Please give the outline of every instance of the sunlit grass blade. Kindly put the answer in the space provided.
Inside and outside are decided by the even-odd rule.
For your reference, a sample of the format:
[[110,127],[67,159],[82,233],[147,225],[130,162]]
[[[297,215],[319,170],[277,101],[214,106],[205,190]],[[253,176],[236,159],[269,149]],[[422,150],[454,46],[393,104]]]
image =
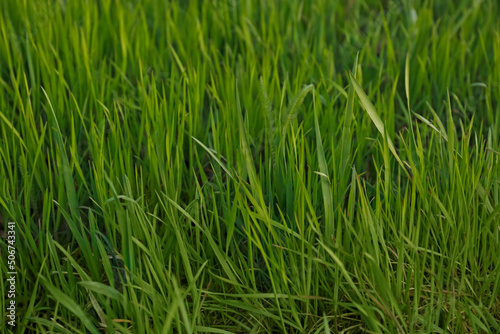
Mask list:
[[373,105],[364,91],[359,85],[354,77],[350,73],[351,82],[358,96],[363,107],[368,114],[378,130],[389,146],[389,148],[400,165],[403,170],[407,173],[406,169],[396,150],[392,141],[387,135],[386,137],[385,129],[384,125]]

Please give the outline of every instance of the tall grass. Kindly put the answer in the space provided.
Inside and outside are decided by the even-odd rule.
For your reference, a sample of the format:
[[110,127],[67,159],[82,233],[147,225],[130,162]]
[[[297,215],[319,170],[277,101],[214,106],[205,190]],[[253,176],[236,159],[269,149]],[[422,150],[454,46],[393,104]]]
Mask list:
[[[0,227],[15,221],[17,228],[17,327],[10,327],[2,316],[1,332],[118,333],[345,333],[372,332],[399,333],[500,333],[500,46],[499,5],[493,1],[268,1],[222,0],[174,2],[134,1],[37,0],[0,2]],[[1,238],[0,287],[6,292],[6,240]],[[2,293],[0,307],[5,312],[7,299]]]

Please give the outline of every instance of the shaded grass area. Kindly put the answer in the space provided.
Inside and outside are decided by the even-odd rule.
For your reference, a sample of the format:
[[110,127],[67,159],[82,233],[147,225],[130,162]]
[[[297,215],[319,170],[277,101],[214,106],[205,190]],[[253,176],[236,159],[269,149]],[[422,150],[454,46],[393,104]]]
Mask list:
[[[499,5],[493,1],[246,1],[240,0],[168,2],[149,1],[2,1],[0,7],[0,227],[15,221],[17,237],[17,327],[9,327],[4,316],[0,323],[3,332],[236,333],[350,333],[373,332],[402,333],[495,333],[500,331],[500,143],[500,46]],[[1,288],[6,291],[6,240],[2,237]],[[0,306],[5,311],[8,299],[2,294]]]

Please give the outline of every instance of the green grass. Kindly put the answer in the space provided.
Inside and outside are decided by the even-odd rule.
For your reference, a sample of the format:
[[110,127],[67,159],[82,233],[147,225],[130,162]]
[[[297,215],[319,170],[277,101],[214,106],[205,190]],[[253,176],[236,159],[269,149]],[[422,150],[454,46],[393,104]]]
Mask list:
[[[16,222],[17,326],[10,327],[5,316],[0,320],[1,333],[340,333],[500,333],[500,5],[495,1],[388,1],[382,0],[248,1],[244,0],[168,1],[21,0],[0,2],[0,229],[6,235],[7,222]],[[7,292],[7,241],[1,237],[0,289]],[[0,306],[5,315],[9,299],[2,292]]]

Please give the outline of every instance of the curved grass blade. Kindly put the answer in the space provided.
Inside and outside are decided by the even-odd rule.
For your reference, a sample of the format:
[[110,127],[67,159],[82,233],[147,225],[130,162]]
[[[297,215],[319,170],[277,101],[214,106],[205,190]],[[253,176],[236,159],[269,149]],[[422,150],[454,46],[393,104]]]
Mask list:
[[361,104],[370,117],[373,122],[384,139],[386,139],[388,144],[389,148],[404,171],[408,176],[408,173],[402,161],[398,155],[393,144],[392,140],[387,136],[386,136],[384,124],[380,118],[375,108],[362,88],[358,83],[351,73],[350,74],[351,82],[360,100]]
[[[318,156],[318,160],[320,172],[318,174],[321,178],[321,184],[324,204],[325,216],[325,233],[327,237],[327,240],[331,241],[334,231],[333,207],[333,203],[331,191],[327,165],[323,148],[319,125],[316,110],[316,106],[315,99],[313,96],[314,110],[314,116],[316,137],[316,141]],[[314,97],[314,91],[313,94]]]

